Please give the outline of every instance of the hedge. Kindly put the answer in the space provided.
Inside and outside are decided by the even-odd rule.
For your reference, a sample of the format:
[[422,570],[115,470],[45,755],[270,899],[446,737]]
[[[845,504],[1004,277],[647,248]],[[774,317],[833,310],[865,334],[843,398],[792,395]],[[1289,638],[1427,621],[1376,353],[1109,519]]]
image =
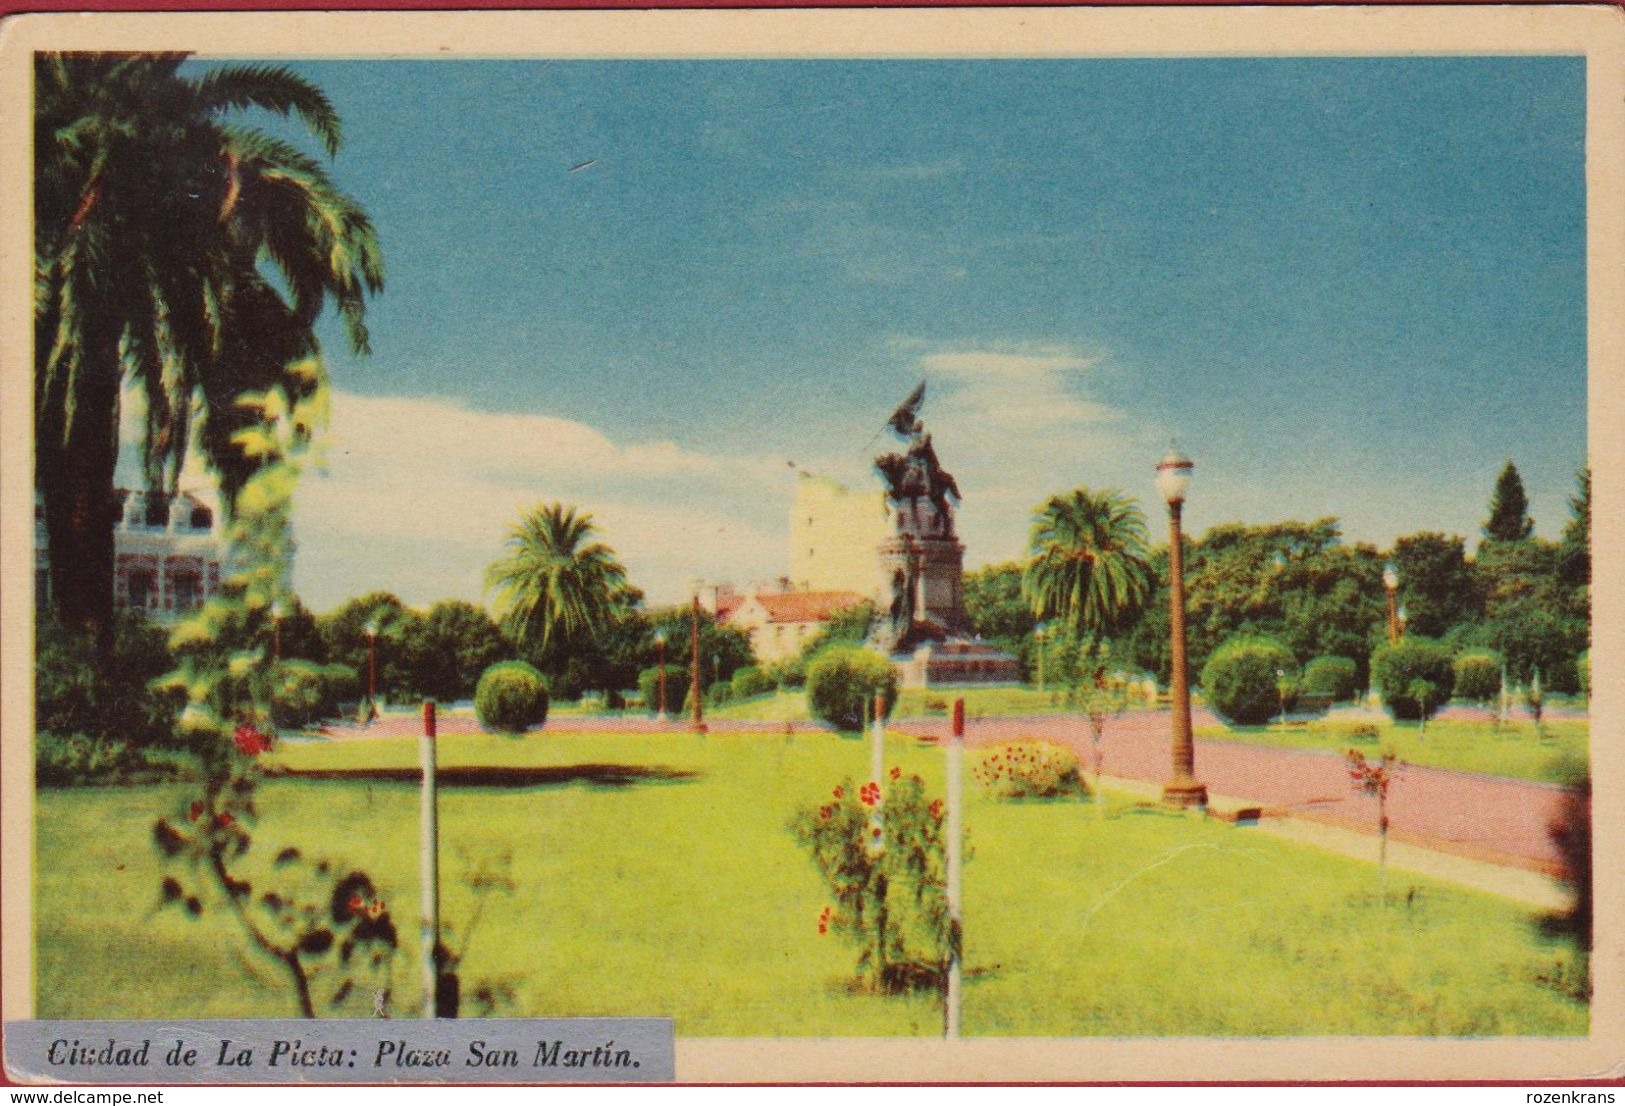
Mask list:
[[489,666],[480,677],[475,692],[476,716],[486,729],[504,733],[519,734],[545,724],[549,703],[547,685],[541,674],[534,666],[522,661],[505,661]]

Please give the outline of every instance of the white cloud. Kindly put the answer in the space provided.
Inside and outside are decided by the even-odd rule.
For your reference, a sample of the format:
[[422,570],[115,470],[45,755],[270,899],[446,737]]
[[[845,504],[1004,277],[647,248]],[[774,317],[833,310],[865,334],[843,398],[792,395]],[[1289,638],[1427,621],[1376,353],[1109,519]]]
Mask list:
[[587,424],[546,416],[476,411],[449,400],[418,397],[375,397],[336,392],[323,472],[306,477],[296,501],[295,528],[299,546],[294,582],[310,604],[320,610],[375,587],[394,591],[409,603],[422,604],[444,597],[482,598],[484,567],[499,557],[506,533],[523,511],[557,500],[587,511],[639,586],[656,602],[680,600],[690,577],[766,576],[777,572],[785,557],[784,515],[789,503],[789,472],[782,460],[700,454],[671,442],[621,443]]

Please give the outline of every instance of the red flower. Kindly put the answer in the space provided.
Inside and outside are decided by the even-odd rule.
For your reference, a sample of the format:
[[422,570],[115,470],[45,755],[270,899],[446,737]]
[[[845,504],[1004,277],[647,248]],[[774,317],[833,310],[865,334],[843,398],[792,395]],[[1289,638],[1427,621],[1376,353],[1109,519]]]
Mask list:
[[216,816],[216,821],[219,826],[224,827],[228,827],[234,824],[235,820],[231,813],[223,811]]
[[270,748],[270,740],[268,736],[260,732],[250,723],[244,723],[237,727],[234,734],[234,742],[239,751],[245,756],[256,756]]
[[894,781],[899,779],[901,774],[899,767],[895,766],[891,768],[890,777]]
[[189,819],[194,822],[197,821],[204,811],[204,803],[200,801],[194,801],[190,804],[189,811]]
[[364,905],[364,901],[359,894],[353,894],[349,900],[348,904],[349,910],[353,913],[360,912]]
[[878,826],[871,831],[872,838],[879,839],[882,835],[882,831]]
[[831,814],[831,809],[827,806],[820,807],[820,818],[827,820]]
[[844,789],[838,785],[834,790],[833,793],[834,798],[839,799],[844,798]]

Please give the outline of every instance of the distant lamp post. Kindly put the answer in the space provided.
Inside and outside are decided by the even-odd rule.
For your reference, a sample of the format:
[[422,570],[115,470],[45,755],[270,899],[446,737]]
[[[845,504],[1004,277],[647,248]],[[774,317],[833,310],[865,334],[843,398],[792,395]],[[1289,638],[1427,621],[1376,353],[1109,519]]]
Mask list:
[[692,710],[688,730],[693,733],[707,733],[707,727],[703,719],[701,696],[701,661],[699,645],[699,630],[701,611],[699,596],[696,591],[692,603],[691,642],[691,680],[690,695],[692,702]]
[[369,722],[378,717],[377,696],[377,651],[376,647],[378,628],[377,620],[370,620],[363,629],[368,641],[368,704],[367,713]]
[[1034,636],[1037,647],[1037,690],[1041,695],[1045,689],[1045,646],[1046,626],[1045,622],[1039,622],[1034,629]]
[[1178,807],[1207,806],[1206,787],[1195,779],[1186,642],[1181,518],[1194,464],[1176,448],[1172,448],[1156,467],[1156,485],[1168,506],[1170,521],[1170,608],[1172,725],[1172,777],[1163,788],[1163,802]]
[[666,705],[666,636],[663,630],[656,630],[654,637],[658,652],[657,685],[657,703],[656,722],[663,722],[667,720]]
[[1287,699],[1290,688],[1286,671],[1282,668],[1276,668],[1276,676],[1280,714],[1280,723],[1283,728],[1287,725]]
[[1398,641],[1400,632],[1396,604],[1397,598],[1398,574],[1392,562],[1385,565],[1382,576],[1383,585],[1387,595],[1388,627],[1388,638],[1391,645]]
[[1408,621],[1408,616],[1407,611],[1404,605],[1400,605],[1397,611],[1397,630],[1399,639],[1403,639],[1405,635]]

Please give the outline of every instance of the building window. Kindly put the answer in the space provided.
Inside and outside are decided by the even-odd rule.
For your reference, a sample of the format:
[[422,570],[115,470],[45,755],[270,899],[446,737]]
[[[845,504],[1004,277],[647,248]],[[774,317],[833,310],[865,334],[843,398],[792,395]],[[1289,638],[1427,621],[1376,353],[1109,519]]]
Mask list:
[[146,571],[132,571],[127,578],[127,589],[129,606],[136,609],[155,609],[157,604],[156,583],[154,574]]
[[200,606],[202,601],[202,580],[197,574],[188,572],[174,574],[171,578],[171,592],[174,598],[175,609],[183,611],[193,610]]

